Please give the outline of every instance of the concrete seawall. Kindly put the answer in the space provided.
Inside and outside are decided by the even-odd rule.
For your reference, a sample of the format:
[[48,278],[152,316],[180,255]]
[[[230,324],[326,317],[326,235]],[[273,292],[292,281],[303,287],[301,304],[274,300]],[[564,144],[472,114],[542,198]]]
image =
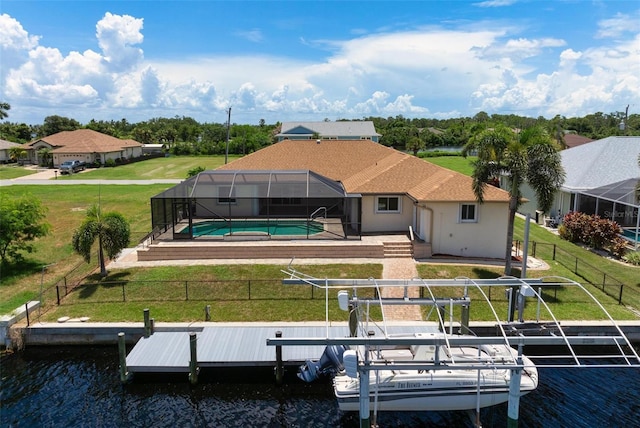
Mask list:
[[[65,323],[37,323],[30,326],[18,325],[11,327],[12,332],[9,336],[13,339],[12,347],[17,348],[25,346],[71,345],[117,345],[119,332],[124,332],[127,344],[132,344],[138,341],[144,334],[144,326],[142,322],[124,323],[107,323],[67,322]],[[614,326],[604,321],[575,321],[561,323],[564,333],[569,336],[604,336],[613,335],[618,333]],[[192,323],[155,323],[154,332],[200,332],[204,327],[227,326],[231,325],[239,327],[253,325],[267,326],[273,323],[230,323],[196,322]],[[619,321],[618,325],[633,344],[640,344],[640,321]],[[471,323],[470,329],[480,336],[496,336],[500,332],[498,327],[494,322]],[[529,331],[533,330],[531,323],[526,323],[519,326],[527,326]],[[273,324],[275,337],[276,324]],[[458,331],[454,324],[454,332]],[[516,322],[513,326],[520,325]],[[343,323],[331,323],[335,325]],[[306,323],[296,323],[302,325]]]

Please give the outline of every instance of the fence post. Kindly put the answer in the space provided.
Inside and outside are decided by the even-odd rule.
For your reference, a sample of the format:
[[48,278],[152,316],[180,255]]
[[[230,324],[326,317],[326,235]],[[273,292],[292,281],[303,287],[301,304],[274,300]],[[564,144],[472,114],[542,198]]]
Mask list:
[[59,287],[60,286],[56,285],[57,304],[59,307],[60,303],[60,296]]
[[606,280],[606,273],[603,273],[603,279],[602,288],[603,292],[605,290]]
[[538,242],[534,241],[532,243],[532,257],[536,258],[536,247],[537,243]]
[[578,274],[578,259],[576,256],[575,261],[575,266],[574,273],[577,274]]
[[622,304],[622,303],[623,290],[624,284],[620,284],[620,289],[618,303],[621,304]]
[[125,287],[125,283],[123,280],[122,284],[122,288],[123,302],[126,302],[126,296]]
[[185,300],[187,301],[189,300],[188,285],[188,281],[185,281]]
[[556,244],[553,244],[553,255],[552,260],[554,260],[555,262],[556,258]]
[[251,300],[251,281],[249,278],[248,283],[248,300]]

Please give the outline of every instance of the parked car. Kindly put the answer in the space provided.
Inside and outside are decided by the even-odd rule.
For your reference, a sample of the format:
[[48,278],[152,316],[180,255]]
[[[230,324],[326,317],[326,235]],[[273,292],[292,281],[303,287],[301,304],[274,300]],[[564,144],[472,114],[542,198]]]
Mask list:
[[71,161],[65,161],[60,165],[59,169],[61,174],[69,174],[76,173],[82,171],[86,168],[85,162],[77,160],[73,160]]

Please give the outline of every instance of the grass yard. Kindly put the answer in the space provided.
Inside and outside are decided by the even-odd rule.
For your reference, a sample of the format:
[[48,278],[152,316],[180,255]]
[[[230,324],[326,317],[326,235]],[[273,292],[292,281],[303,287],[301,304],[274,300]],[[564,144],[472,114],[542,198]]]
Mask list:
[[8,164],[6,165],[0,165],[0,180],[5,180],[17,178],[33,174],[37,172],[37,170],[28,169],[23,167],[16,164]]
[[[282,285],[281,280],[287,276],[281,271],[287,266],[267,265],[243,265],[201,266],[140,268],[112,271],[106,279],[93,278],[94,282],[77,290],[66,298],[61,306],[49,305],[42,321],[54,321],[61,316],[79,317],[88,316],[94,321],[141,321],[143,308],[149,308],[157,321],[181,321],[186,322],[204,320],[204,306],[211,305],[212,321],[290,321],[325,320],[325,292],[317,288],[312,291],[310,285]],[[382,264],[329,265],[308,265],[298,268],[305,273],[319,277],[340,278],[377,278],[382,276]],[[335,300],[330,305],[330,319],[342,321],[347,319],[346,313],[340,310]],[[373,289],[359,290],[359,296],[373,296]],[[129,281],[126,286],[126,302],[123,302],[122,281]],[[338,290],[330,290],[329,297],[335,299]],[[188,284],[188,301],[185,291]]]
[[[58,185],[46,186],[37,185],[27,186],[5,186],[0,193],[0,198],[10,198],[27,196],[38,199],[48,210],[48,222],[52,225],[51,234],[37,241],[34,253],[25,255],[27,260],[21,265],[3,268],[0,272],[0,313],[5,313],[38,296],[41,281],[46,286],[54,283],[82,259],[72,251],[71,240],[74,230],[84,221],[86,208],[100,201],[103,211],[116,211],[122,213],[130,223],[132,234],[132,241],[142,238],[151,228],[150,198],[171,186],[163,183],[163,185],[133,185],[129,186],[109,185],[80,185],[62,186]],[[97,268],[97,259],[94,260],[89,268]],[[55,264],[47,268],[43,274],[41,266]]]
[[[109,168],[105,167],[96,169],[90,169],[80,174],[60,176],[57,179],[93,179],[134,180],[157,179],[185,179],[189,170],[198,167],[202,167],[206,169],[214,169],[224,165],[224,156],[215,155],[217,156],[173,156],[158,158],[154,158],[142,161]],[[230,162],[240,157],[236,155],[230,155],[227,160]]]
[[440,156],[436,157],[432,157],[424,158],[425,161],[433,163],[442,167],[462,173],[466,175],[471,176],[473,172],[473,167],[471,163],[477,157],[470,156],[466,158],[459,156]]

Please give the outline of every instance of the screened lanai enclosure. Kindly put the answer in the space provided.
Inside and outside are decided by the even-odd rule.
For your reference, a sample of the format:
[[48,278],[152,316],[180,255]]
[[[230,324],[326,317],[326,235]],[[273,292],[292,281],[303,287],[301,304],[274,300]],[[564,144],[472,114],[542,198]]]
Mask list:
[[597,188],[583,191],[579,193],[571,195],[571,206],[574,211],[579,211],[588,214],[596,214],[602,218],[613,220],[619,224],[623,230],[623,237],[629,241],[631,246],[636,249],[640,247],[640,219],[639,215],[640,201],[640,192],[638,191],[640,183],[639,179],[630,179]]
[[152,222],[153,229],[167,239],[255,240],[266,239],[348,239],[360,237],[360,217],[361,195],[347,195],[341,184],[308,170],[297,171],[213,170],[202,172],[151,198]]

